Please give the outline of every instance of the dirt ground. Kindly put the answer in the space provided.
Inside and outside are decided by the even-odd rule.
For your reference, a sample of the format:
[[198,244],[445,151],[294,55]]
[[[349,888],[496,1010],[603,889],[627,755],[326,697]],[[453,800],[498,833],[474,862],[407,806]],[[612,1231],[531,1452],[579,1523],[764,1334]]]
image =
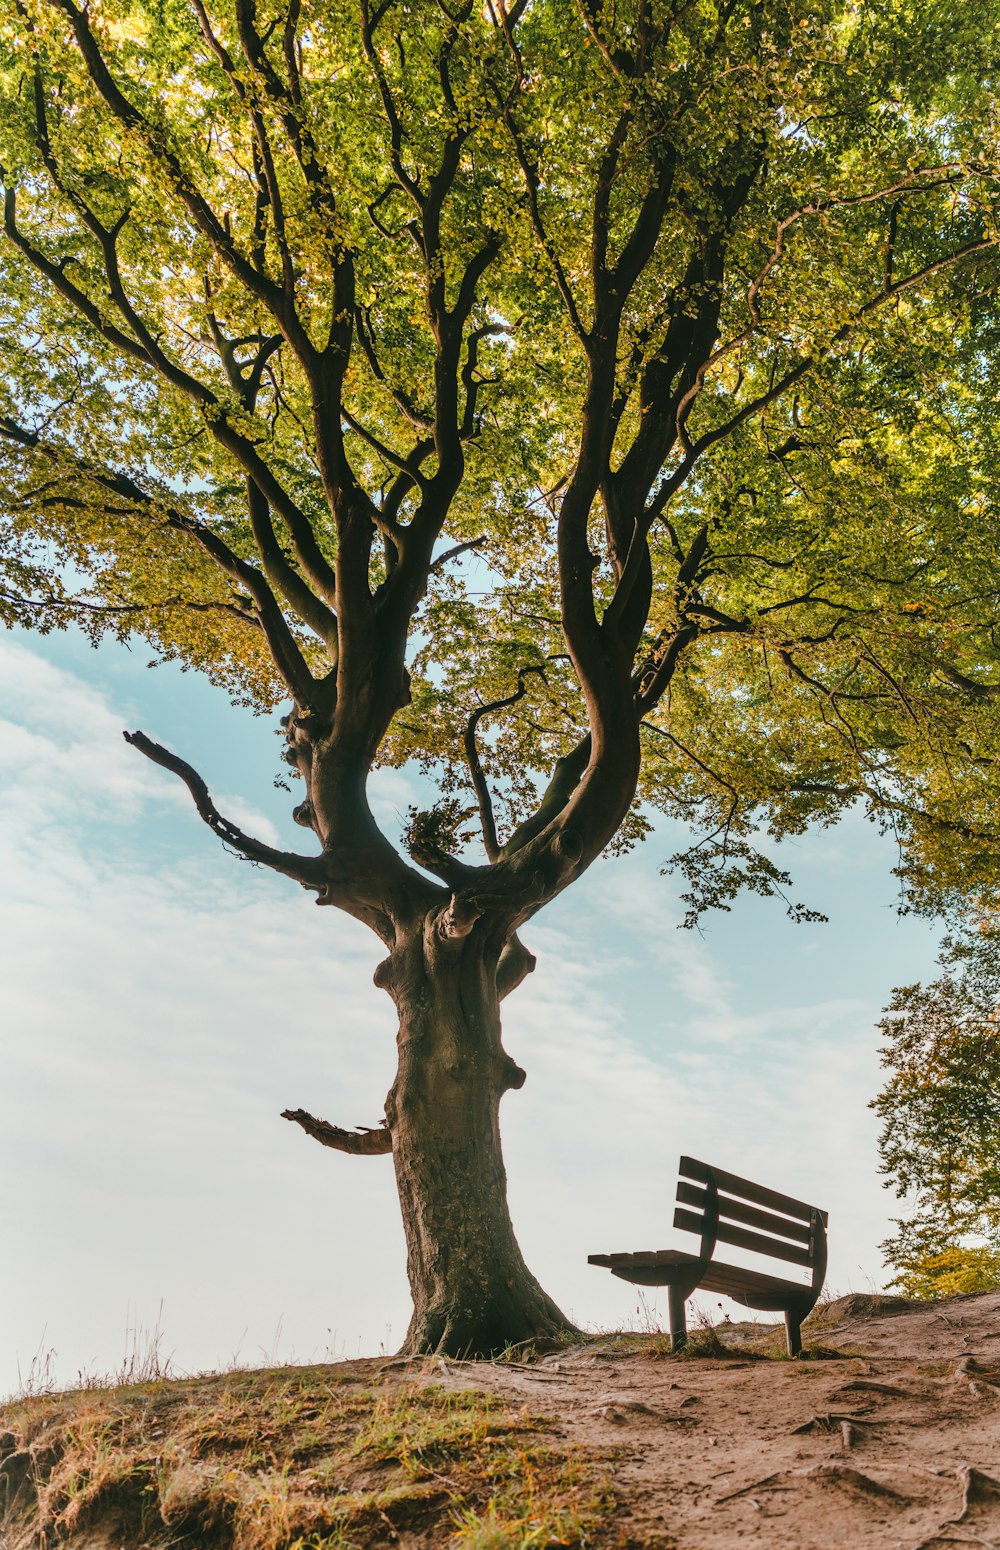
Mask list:
[[570,1545],[586,1550],[724,1550],[750,1541],[768,1550],[1000,1550],[1000,1291],[932,1305],[858,1294],[836,1300],[806,1324],[804,1358],[786,1360],[780,1327],[724,1324],[694,1333],[688,1354],[672,1355],[663,1336],[625,1334],[593,1338],[529,1359],[495,1362],[365,1360],[322,1367],[230,1374],[23,1400],[0,1415],[0,1550],[35,1550],[66,1542],[72,1550],[324,1550],[350,1546],[354,1550],[539,1550]]
[[622,1342],[597,1343],[517,1368],[480,1364],[453,1370],[448,1382],[475,1383],[557,1417],[567,1442],[586,1449],[615,1448],[614,1487],[621,1506],[615,1525],[634,1543],[658,1542],[682,1550],[724,1550],[746,1541],[778,1550],[939,1550],[963,1544],[1000,1550],[1000,1293],[983,1293],[932,1306],[854,1295],[833,1302],[806,1330],[807,1358],[799,1361],[760,1360],[761,1345],[777,1349],[776,1331],[765,1337],[749,1326],[718,1327],[717,1334],[731,1354],[721,1357],[653,1357]]

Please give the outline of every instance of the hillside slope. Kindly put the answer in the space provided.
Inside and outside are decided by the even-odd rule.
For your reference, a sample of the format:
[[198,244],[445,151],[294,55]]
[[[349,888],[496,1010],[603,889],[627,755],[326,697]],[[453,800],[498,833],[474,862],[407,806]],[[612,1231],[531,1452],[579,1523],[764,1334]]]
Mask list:
[[29,1399],[0,1410],[0,1548],[24,1550],[65,1542],[73,1549],[334,1550],[463,1546],[468,1550],[534,1550],[557,1545],[723,1550],[751,1540],[772,1550],[946,1550],[957,1545],[1000,1547],[1000,1292],[931,1305],[852,1295],[830,1305],[806,1327],[807,1358],[793,1363],[781,1358],[778,1331],[769,1326],[725,1325],[695,1334],[690,1355],[671,1357],[661,1336],[595,1338],[525,1362],[483,1363],[368,1361],[191,1379]]

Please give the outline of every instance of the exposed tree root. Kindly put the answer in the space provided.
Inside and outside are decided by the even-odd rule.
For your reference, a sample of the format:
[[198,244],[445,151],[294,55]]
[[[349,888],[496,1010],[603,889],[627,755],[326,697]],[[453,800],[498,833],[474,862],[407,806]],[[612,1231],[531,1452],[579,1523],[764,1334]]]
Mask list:
[[842,1485],[865,1494],[903,1501],[912,1499],[907,1494],[874,1479],[847,1465],[836,1463],[824,1463],[800,1470],[776,1472],[716,1499],[716,1506],[757,1490],[776,1489],[784,1490],[793,1489],[795,1482],[812,1481]]
[[912,1550],[936,1550],[943,1545],[964,1545],[980,1547],[984,1550],[1000,1550],[995,1541],[989,1541],[977,1536],[958,1535],[945,1532],[936,1532],[929,1537],[919,1542]]
[[873,1426],[879,1424],[855,1413],[830,1412],[815,1415],[807,1421],[792,1429],[791,1435],[803,1434],[818,1430],[830,1433],[845,1425]]
[[[983,1547],[987,1550],[1000,1550],[995,1541],[989,1541],[974,1534],[957,1534],[950,1532],[952,1527],[962,1524],[974,1507],[981,1504],[1000,1500],[1000,1481],[969,1465],[964,1465],[956,1472],[962,1493],[959,1511],[956,1516],[944,1521],[939,1529],[916,1545],[912,1550],[936,1550],[937,1546],[948,1544],[963,1544]],[[971,1358],[964,1358],[958,1366],[966,1370],[975,1364]],[[960,1375],[965,1376],[965,1370]]]
[[908,1494],[891,1487],[847,1465],[835,1463],[823,1463],[795,1473],[801,1478],[839,1485],[873,1496],[885,1497],[897,1500],[910,1500]]
[[954,1372],[955,1381],[966,1382],[970,1392],[976,1397],[988,1392],[1000,1393],[1000,1376],[995,1369],[988,1369],[981,1366],[972,1355],[963,1356],[957,1363]]
[[958,1477],[962,1490],[962,1500],[960,1510],[956,1518],[948,1521],[958,1523],[966,1517],[972,1507],[985,1501],[1000,1500],[1000,1482],[972,1466],[965,1465],[958,1470]]
[[839,1398],[850,1393],[871,1393],[900,1398],[913,1398],[912,1392],[894,1385],[866,1378],[858,1378],[840,1384],[830,1393],[829,1398]]

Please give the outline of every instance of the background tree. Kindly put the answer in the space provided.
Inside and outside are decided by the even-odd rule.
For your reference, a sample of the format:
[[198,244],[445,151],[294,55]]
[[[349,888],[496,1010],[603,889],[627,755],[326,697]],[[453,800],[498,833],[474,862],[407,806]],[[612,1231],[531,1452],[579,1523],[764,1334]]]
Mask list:
[[947,939],[940,961],[943,972],[932,984],[898,987],[880,1027],[888,1040],[881,1054],[890,1079],[872,1104],[884,1122],[879,1144],[882,1171],[898,1196],[912,1197],[911,1215],[896,1222],[897,1233],[883,1245],[887,1264],[896,1271],[895,1284],[908,1294],[933,1297],[1000,1286],[1000,939],[995,918],[982,917],[970,928]]
[[[756,829],[792,834],[859,801],[899,835],[905,883],[922,906],[990,884],[996,861],[995,575],[995,127],[981,82],[995,71],[996,6],[768,0],[219,0],[1,0],[4,386],[0,414],[5,616],[12,621],[139,633],[259,708],[289,699],[287,757],[304,790],[294,816],[319,842],[300,855],[259,843],[220,814],[194,767],[138,731],[128,741],[186,783],[202,817],[229,846],[368,924],[388,947],[375,979],[399,1008],[399,1064],[381,1128],[350,1133],[297,1109],[286,1114],[327,1146],[394,1155],[415,1308],[408,1350],[487,1351],[566,1324],[524,1266],[507,1213],[497,1108],[525,1076],[501,1047],[499,1003],[534,965],[517,931],[605,850],[642,832],[644,802],[686,818],[701,839],[682,859],[691,917],[745,885],[773,894],[788,880],[752,843]],[[413,759],[438,779],[440,802],[411,816],[401,849],[376,827],[365,792],[372,766]]]

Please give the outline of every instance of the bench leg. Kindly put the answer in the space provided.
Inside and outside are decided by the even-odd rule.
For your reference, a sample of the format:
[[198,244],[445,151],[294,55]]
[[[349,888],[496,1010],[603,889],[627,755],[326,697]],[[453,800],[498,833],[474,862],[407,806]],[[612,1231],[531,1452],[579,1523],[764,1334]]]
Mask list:
[[786,1331],[788,1356],[794,1358],[801,1354],[802,1346],[800,1328],[800,1321],[797,1314],[787,1310],[784,1315]]
[[685,1297],[681,1288],[674,1286],[668,1286],[668,1317],[672,1351],[677,1352],[683,1350],[687,1343]]

